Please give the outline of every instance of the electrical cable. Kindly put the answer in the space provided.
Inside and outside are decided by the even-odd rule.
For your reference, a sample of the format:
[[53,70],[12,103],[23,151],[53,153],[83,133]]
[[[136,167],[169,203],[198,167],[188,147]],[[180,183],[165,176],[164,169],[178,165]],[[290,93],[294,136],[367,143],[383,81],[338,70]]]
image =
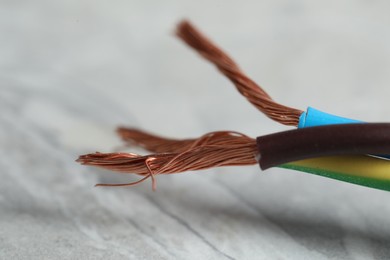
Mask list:
[[156,186],[155,174],[167,174],[225,166],[239,166],[259,164],[263,170],[272,167],[278,167],[297,170],[370,187],[386,190],[390,190],[390,161],[371,157],[365,154],[390,154],[390,123],[366,123],[325,113],[313,108],[309,107],[306,112],[277,103],[258,85],[241,71],[238,65],[224,52],[187,21],[183,21],[178,25],[176,35],[206,59],[212,63],[227,77],[233,82],[239,92],[260,111],[270,118],[282,124],[295,126],[299,129],[262,136],[255,139],[234,131],[219,131],[206,134],[198,138],[184,139],[177,139],[161,137],[138,129],[122,127],[118,128],[117,132],[126,143],[139,146],[153,153],[148,155],[142,155],[131,153],[97,153],[81,155],[76,161],[82,164],[99,167],[122,173],[134,173],[144,177],[140,180],[135,182],[122,184],[97,184],[97,186],[132,186],[151,177],[154,190]]
[[258,109],[268,117],[282,124],[296,126],[300,128],[323,125],[330,124],[355,123],[361,121],[345,118],[319,111],[309,106],[306,112],[298,109],[285,106],[274,101],[265,90],[243,73],[237,64],[220,48],[187,21],[182,21],[177,28],[176,34],[181,39],[190,47],[196,51],[203,57],[215,65],[218,69],[221,72],[233,82],[239,92],[244,96]]

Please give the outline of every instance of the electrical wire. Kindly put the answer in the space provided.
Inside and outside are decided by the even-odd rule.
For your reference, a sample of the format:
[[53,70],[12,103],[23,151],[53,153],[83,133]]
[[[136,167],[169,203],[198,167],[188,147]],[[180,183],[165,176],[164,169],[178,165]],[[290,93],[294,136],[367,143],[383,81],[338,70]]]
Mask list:
[[[375,159],[361,159],[368,156],[355,157],[355,163],[348,157],[334,157],[330,159],[323,156],[336,155],[345,155],[375,153],[390,153],[390,123],[369,123],[367,124],[353,124],[331,125],[292,130],[264,136],[253,139],[247,136],[234,132],[223,131],[208,134],[196,139],[192,139],[192,144],[181,147],[182,151],[177,153],[161,153],[144,156],[128,153],[109,153],[105,154],[99,153],[82,155],[77,161],[83,164],[93,166],[124,173],[134,173],[145,177],[138,182],[123,184],[98,184],[98,186],[131,186],[152,177],[154,190],[156,186],[154,176],[160,174],[170,174],[193,170],[199,170],[223,166],[237,166],[252,165],[258,162],[263,170],[276,166],[303,171],[380,189],[388,188],[390,179],[390,161]],[[325,157],[307,161],[296,161],[315,157]],[[368,176],[369,169],[376,170]]]
[[300,128],[330,124],[355,123],[360,121],[341,117],[322,112],[313,108],[309,107],[306,112],[298,109],[285,106],[274,101],[267,92],[242,72],[242,71],[233,59],[228,56],[223,50],[205,36],[188,21],[184,20],[178,25],[176,33],[178,37],[184,41],[187,45],[195,50],[203,57],[215,65],[221,73],[222,73],[232,81],[240,93],[244,96],[260,111],[270,118],[280,123],[287,125],[296,126]]

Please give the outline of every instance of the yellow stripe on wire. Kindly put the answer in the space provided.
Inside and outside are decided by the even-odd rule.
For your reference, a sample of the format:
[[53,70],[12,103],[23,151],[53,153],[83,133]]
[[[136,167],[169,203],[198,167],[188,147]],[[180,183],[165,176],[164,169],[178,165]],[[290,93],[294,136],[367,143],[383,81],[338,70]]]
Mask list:
[[311,159],[309,159],[293,162],[279,166],[279,167],[297,170],[327,177],[374,188],[390,191],[390,160],[386,160],[364,155],[352,155],[350,156],[342,156],[322,157]]

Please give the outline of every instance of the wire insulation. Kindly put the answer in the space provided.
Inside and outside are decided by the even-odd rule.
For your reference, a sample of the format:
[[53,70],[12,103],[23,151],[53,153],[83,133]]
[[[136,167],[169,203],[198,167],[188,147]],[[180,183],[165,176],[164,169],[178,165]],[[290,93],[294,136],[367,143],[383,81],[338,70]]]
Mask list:
[[338,124],[359,123],[363,123],[362,121],[346,118],[326,113],[311,107],[308,107],[306,112],[303,112],[300,117],[299,120],[298,128],[302,128],[309,127],[324,125]]
[[265,169],[283,164],[288,162],[317,157],[326,156],[352,154],[390,154],[390,123],[365,123],[363,124],[345,124],[321,126],[293,130],[262,136],[257,138],[257,144],[260,155],[261,154],[259,162],[261,169]]
[[390,191],[390,161],[362,155],[353,155],[351,156],[339,156],[315,158],[292,162],[278,166],[278,167],[296,170],[314,174],[347,182],[378,189]]

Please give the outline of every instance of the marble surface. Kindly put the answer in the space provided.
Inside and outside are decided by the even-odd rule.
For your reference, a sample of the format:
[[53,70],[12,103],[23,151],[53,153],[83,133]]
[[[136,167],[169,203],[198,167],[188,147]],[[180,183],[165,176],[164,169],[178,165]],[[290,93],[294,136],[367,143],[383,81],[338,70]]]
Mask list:
[[135,181],[137,177],[117,174],[78,165],[74,161],[79,154],[97,151],[106,152],[118,150],[121,144],[114,132],[116,125],[138,126],[171,137],[191,137],[215,130],[235,130],[254,136],[288,129],[263,116],[241,97],[230,83],[214,69],[173,37],[173,28],[181,18],[188,17],[227,50],[252,77],[266,88],[276,100],[291,106],[303,109],[310,105],[332,113],[368,121],[388,121],[390,112],[390,21],[388,1],[244,1],[85,1],[68,0],[58,1],[20,1],[2,0],[0,7],[0,259],[390,259],[390,193],[282,169],[272,169],[262,173],[257,166],[226,168],[157,177],[157,192],[152,192],[150,181],[132,188],[94,188],[94,183]]

